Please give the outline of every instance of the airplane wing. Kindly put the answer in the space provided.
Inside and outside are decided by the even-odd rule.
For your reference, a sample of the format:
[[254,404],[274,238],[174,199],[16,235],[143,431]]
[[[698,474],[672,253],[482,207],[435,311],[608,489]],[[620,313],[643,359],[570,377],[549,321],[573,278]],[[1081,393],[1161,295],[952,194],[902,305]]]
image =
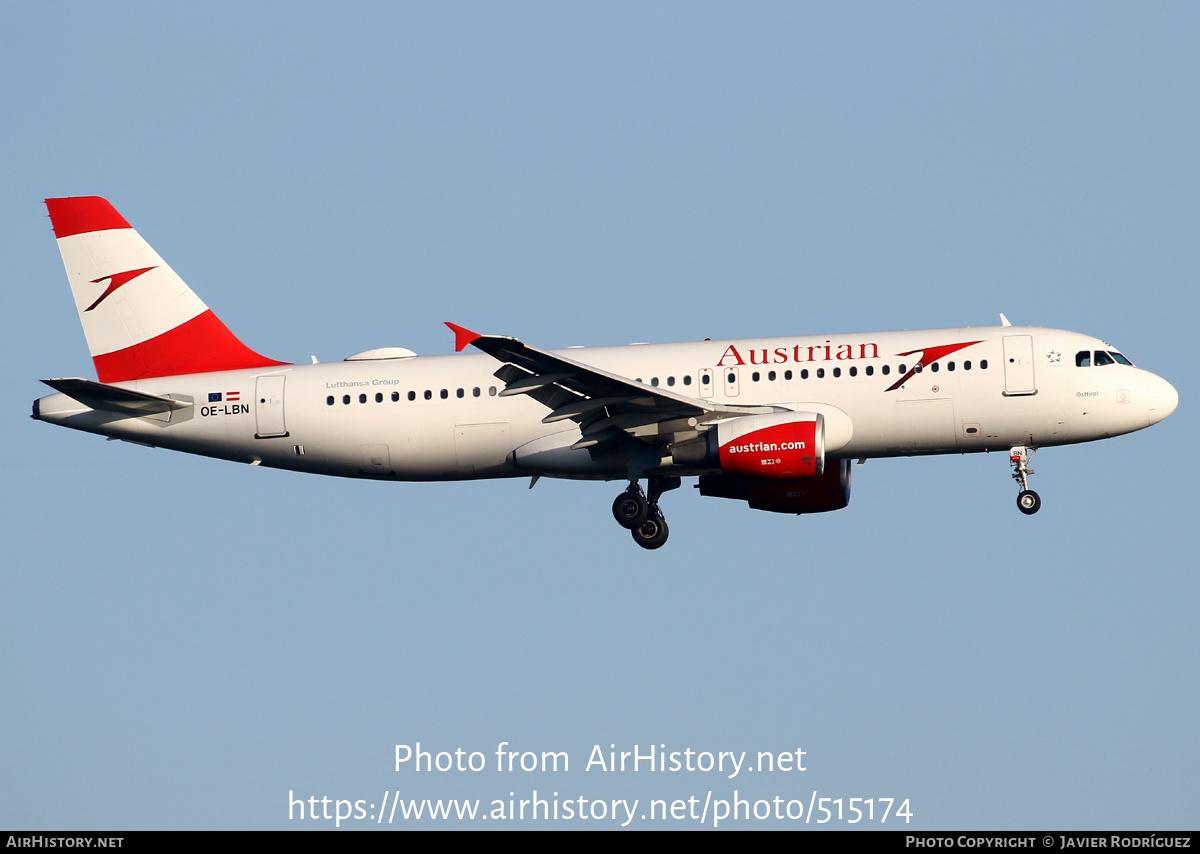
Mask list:
[[569,419],[579,423],[582,437],[572,448],[588,448],[608,442],[631,438],[654,444],[664,444],[675,440],[677,432],[695,435],[697,424],[735,416],[785,411],[780,407],[716,404],[643,383],[530,346],[512,337],[481,335],[451,323],[446,323],[456,334],[456,351],[472,345],[503,363],[494,375],[506,384],[499,396],[526,394],[552,410],[542,420],[545,424]]

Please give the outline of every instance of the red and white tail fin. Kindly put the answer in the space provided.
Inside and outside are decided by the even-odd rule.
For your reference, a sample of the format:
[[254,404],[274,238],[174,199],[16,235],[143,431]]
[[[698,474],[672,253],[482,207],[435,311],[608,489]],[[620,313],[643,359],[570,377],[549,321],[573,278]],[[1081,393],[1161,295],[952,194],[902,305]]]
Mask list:
[[107,201],[96,196],[45,200],[99,380],[108,383],[152,377],[274,366],[288,364],[268,359],[249,349],[231,332]]

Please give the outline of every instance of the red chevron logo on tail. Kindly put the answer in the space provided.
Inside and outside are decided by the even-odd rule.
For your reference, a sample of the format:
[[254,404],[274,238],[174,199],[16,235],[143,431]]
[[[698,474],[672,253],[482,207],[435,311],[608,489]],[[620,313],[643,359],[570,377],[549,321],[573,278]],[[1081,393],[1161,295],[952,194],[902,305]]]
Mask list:
[[94,283],[100,283],[108,279],[109,283],[104,292],[84,311],[91,311],[116,290],[131,280],[156,267],[147,267],[100,277],[90,281]]

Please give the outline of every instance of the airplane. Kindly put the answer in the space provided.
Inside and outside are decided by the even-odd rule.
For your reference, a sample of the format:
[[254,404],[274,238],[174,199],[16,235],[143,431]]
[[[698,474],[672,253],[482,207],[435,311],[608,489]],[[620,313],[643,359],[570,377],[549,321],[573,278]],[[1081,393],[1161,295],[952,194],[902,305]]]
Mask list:
[[1146,428],[1168,417],[1179,403],[1176,389],[1098,338],[1061,330],[1014,326],[1001,313],[999,326],[542,350],[507,336],[481,335],[450,322],[457,355],[422,356],[400,346],[366,350],[338,362],[295,364],[264,357],[243,344],[106,200],[97,196],[45,200],[99,381],[76,377],[41,380],[57,392],[33,402],[34,419],[116,439],[250,464],[345,477],[418,482],[513,477],[628,481],[612,505],[614,518],[645,549],[661,548],[670,534],[659,500],[694,476],[701,495],[744,501],[753,509],[789,514],[829,512],[848,506],[852,461],[886,457],[1006,451],[1018,487],[1017,506],[1024,515],[1038,512],[1042,499],[1029,488],[1030,460],[1038,448],[1098,440]]

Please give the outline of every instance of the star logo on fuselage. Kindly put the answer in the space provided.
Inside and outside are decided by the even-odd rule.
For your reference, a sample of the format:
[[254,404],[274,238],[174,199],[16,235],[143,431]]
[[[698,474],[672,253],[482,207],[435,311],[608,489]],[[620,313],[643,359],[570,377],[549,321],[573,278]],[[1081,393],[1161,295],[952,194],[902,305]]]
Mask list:
[[116,290],[138,276],[151,270],[156,267],[149,267],[117,273],[91,280],[94,285],[108,280],[108,285],[104,291],[84,312],[91,311]]

